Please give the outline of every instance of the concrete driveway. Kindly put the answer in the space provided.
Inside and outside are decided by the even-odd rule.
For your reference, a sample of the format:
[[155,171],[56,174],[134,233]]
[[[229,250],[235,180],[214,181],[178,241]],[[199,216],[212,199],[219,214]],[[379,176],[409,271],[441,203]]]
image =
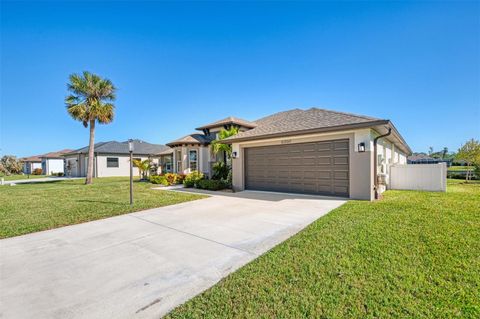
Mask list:
[[289,237],[331,210],[343,204],[345,199],[244,191],[240,193],[215,195],[209,198],[47,231],[6,239],[0,241],[0,279],[0,318],[157,318],[211,286],[227,275]]

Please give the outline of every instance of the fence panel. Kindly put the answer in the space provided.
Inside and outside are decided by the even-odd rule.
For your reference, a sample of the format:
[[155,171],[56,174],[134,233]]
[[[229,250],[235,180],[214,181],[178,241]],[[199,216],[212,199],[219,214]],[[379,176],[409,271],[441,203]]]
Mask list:
[[417,165],[413,164],[397,165],[391,166],[390,177],[390,189],[407,190],[441,191],[446,192],[446,185],[447,167],[445,163],[440,163],[436,164],[427,164]]

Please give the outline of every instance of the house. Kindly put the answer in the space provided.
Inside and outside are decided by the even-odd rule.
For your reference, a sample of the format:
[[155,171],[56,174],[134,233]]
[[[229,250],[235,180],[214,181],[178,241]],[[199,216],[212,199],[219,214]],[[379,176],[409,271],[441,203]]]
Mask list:
[[51,175],[60,173],[65,174],[65,161],[63,155],[72,151],[71,149],[64,149],[59,151],[47,153],[40,156],[41,162],[42,171],[44,175]]
[[408,164],[431,164],[446,163],[448,167],[452,165],[452,159],[445,159],[435,158],[431,157],[426,154],[422,153],[418,153],[410,156],[408,156],[407,161]]
[[197,128],[195,129],[202,133],[193,133],[173,141],[167,143],[168,149],[159,154],[162,168],[162,172],[168,172],[172,171],[176,173],[185,174],[195,170],[202,172],[207,176],[211,176],[213,164],[219,161],[226,161],[226,156],[222,153],[213,155],[210,143],[218,137],[218,133],[223,129],[229,130],[232,126],[238,128],[240,133],[254,128],[257,124],[235,117],[229,117]]
[[[130,163],[128,141],[120,142],[112,141],[100,142],[94,145],[94,165],[93,169],[94,177],[129,176],[130,172]],[[73,177],[85,177],[87,172],[89,146],[86,146],[63,155],[66,163],[66,175]],[[138,140],[133,140],[133,158],[141,160],[151,159],[154,164],[159,165],[159,153],[169,149],[165,145],[153,144]],[[134,167],[134,176],[139,174],[138,169]]]
[[171,149],[164,156],[170,156],[171,166],[175,172],[188,172],[192,170],[199,170],[207,174],[211,172],[212,164],[222,159],[211,155],[209,144],[222,128],[226,129],[234,125],[240,129],[240,133],[224,141],[232,145],[232,170],[234,191],[255,190],[340,196],[356,199],[373,200],[388,184],[389,167],[394,164],[406,164],[407,156],[411,154],[410,148],[390,120],[315,108],[305,110],[295,109],[274,114],[251,122],[232,117],[197,128],[203,132],[189,135],[167,144]]
[[24,174],[33,174],[33,173],[35,169],[42,169],[42,162],[41,155],[34,155],[36,156],[25,157],[20,159],[23,163],[23,168],[22,170]]
[[41,169],[43,175],[48,175],[60,173],[64,173],[64,166],[65,168],[63,154],[73,151],[70,149],[64,149],[59,151],[51,152],[45,154],[32,156],[20,159],[23,161],[23,170],[24,174],[32,174],[35,169]]

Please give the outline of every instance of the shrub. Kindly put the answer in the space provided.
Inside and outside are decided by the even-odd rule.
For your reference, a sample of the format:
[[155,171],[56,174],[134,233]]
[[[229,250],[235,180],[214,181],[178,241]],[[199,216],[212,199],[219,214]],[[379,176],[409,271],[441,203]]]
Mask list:
[[206,179],[197,181],[196,186],[197,188],[202,189],[210,190],[214,190],[214,191],[223,189],[227,188],[227,186],[225,182],[220,180],[204,180]]
[[186,176],[186,174],[177,174],[176,184],[182,184]]
[[166,179],[165,175],[156,175],[154,176],[150,176],[150,182],[154,184],[160,184],[166,186],[170,185],[169,184],[167,178]]
[[223,162],[218,162],[214,164],[212,168],[213,170],[212,179],[219,180],[224,180],[228,178],[228,175],[231,170],[230,166]]
[[204,177],[203,173],[196,171],[192,171],[192,172],[186,175],[183,181],[184,186],[187,187],[192,187],[196,186],[198,182],[204,178]]
[[164,175],[168,183],[168,185],[173,185],[178,183],[178,174],[172,173],[167,173]]
[[42,169],[40,168],[35,168],[32,173],[32,175],[42,175]]

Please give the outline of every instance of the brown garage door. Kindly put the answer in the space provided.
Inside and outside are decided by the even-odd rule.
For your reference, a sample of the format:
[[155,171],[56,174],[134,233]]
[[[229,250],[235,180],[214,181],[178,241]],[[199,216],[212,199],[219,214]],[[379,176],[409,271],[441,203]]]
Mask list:
[[307,143],[245,148],[245,189],[300,193],[345,196],[349,196],[349,141],[347,139]]

